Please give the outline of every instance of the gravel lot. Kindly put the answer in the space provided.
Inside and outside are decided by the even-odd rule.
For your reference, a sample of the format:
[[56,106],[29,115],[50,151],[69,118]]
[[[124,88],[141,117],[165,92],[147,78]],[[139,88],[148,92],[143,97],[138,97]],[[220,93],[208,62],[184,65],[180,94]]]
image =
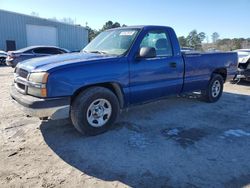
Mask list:
[[94,137],[82,137],[67,120],[42,122],[35,118],[28,118],[20,111],[10,99],[9,90],[13,77],[12,75],[13,69],[6,67],[0,67],[0,97],[1,101],[0,116],[0,187],[237,187],[250,186],[250,84],[242,83],[238,85],[226,84],[224,93],[220,101],[214,104],[204,103],[192,96],[179,97],[132,108],[127,112],[123,112],[119,120],[112,130],[104,134]]

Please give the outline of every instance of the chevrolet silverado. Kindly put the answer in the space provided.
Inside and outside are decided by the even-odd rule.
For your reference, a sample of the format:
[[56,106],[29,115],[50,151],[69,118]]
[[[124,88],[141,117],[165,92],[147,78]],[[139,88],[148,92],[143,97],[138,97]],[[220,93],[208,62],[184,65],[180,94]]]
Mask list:
[[39,58],[28,60],[20,64],[18,64],[14,72],[14,83],[11,89],[11,96],[28,115],[38,117],[42,119],[51,119],[70,118],[73,124],[78,131],[84,134],[95,135],[105,132],[116,120],[121,110],[131,106],[161,99],[171,95],[177,95],[196,91],[200,91],[203,99],[208,102],[216,102],[222,95],[224,82],[235,77],[237,70],[237,53],[233,52],[216,52],[212,53],[196,52],[181,52],[177,37],[173,29],[169,27],[161,26],[132,26],[113,29],[102,32],[79,53],[65,54]]

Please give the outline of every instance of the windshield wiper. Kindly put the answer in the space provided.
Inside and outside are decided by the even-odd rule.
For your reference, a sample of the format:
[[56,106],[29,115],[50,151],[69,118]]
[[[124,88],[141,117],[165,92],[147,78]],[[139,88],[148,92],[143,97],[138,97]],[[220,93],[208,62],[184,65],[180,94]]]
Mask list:
[[99,51],[95,50],[97,51],[86,51],[84,52],[91,53],[103,54],[107,54],[107,53],[103,51]]

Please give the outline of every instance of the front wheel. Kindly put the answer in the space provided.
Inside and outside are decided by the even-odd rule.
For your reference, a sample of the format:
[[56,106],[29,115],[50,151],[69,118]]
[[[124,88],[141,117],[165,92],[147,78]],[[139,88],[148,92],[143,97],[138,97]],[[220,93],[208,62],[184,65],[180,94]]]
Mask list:
[[213,74],[213,75],[210,81],[206,90],[202,92],[203,97],[204,101],[211,103],[215,102],[219,100],[223,92],[223,87],[224,81],[222,76],[218,74]]
[[73,102],[71,108],[71,112],[70,114],[72,122],[76,129],[83,134],[90,135],[95,135],[100,134],[108,130],[111,125],[115,122],[119,113],[120,108],[118,100],[116,96],[113,92],[106,88],[100,87],[92,87],[79,94]]

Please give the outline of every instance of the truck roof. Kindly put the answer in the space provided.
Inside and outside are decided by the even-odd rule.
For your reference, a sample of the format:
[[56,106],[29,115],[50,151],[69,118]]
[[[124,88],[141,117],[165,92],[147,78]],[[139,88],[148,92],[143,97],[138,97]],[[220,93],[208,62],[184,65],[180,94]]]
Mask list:
[[167,26],[152,25],[135,25],[137,26],[132,26],[120,27],[111,29],[109,30],[124,29],[163,29],[161,28],[173,29],[171,27]]
[[53,48],[60,49],[70,52],[66,49],[55,46],[45,45],[33,45],[35,46],[31,46],[23,48],[16,50],[14,51],[18,53],[23,53],[23,52],[37,48]]

